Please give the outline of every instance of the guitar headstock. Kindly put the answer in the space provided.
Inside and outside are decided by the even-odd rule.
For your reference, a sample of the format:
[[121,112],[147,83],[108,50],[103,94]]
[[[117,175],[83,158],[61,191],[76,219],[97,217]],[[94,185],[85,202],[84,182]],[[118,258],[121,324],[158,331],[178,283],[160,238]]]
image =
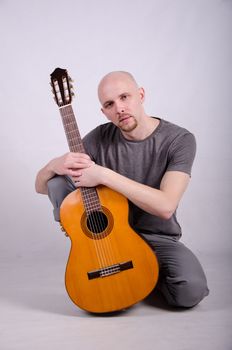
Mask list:
[[71,104],[72,100],[72,97],[74,94],[72,90],[73,86],[72,87],[71,81],[72,81],[68,74],[66,69],[56,68],[51,74],[51,83],[52,89],[54,96],[55,101],[59,107],[65,106],[66,105]]

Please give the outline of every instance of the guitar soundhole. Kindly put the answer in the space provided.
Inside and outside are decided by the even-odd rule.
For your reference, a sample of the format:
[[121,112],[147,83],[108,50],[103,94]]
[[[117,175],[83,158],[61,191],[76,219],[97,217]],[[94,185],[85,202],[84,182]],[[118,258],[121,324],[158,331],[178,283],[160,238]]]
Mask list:
[[88,215],[87,218],[87,226],[89,230],[90,231],[95,234],[97,234],[101,233],[107,228],[108,224],[108,219],[104,212],[100,211],[94,211]]

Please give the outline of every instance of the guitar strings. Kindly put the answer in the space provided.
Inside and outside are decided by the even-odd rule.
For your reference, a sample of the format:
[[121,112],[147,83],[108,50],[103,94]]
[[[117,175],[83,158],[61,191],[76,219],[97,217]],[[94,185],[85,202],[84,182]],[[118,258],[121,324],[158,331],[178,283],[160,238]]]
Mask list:
[[[92,238],[96,241],[95,245],[99,254],[102,261],[102,263],[101,267],[103,275],[106,273],[108,267],[109,267],[116,263],[113,260],[114,253],[113,255],[112,245],[111,245],[109,240],[107,237],[107,232],[106,230],[107,226],[103,218],[105,214],[102,210],[92,210],[94,211],[90,211],[89,218],[89,219],[91,223],[91,227],[93,232],[96,232],[96,234],[92,234]],[[111,268],[110,271],[112,272],[117,269],[115,268]],[[98,237],[98,232],[102,236]]]
[[[90,222],[90,226],[94,228],[92,233],[90,230],[94,245],[99,266],[104,269],[110,266],[107,262],[112,262],[111,265],[113,265],[113,259],[114,255],[113,252],[113,248],[117,250],[117,245],[112,246],[110,239],[106,236],[108,235],[103,217],[100,213],[101,210],[104,215],[104,211],[100,204],[100,211],[99,208],[93,213],[89,217]],[[76,122],[74,114],[73,114],[71,105],[69,105],[59,109],[62,116],[62,120],[65,128],[67,138],[69,145],[71,151],[76,152],[85,152],[84,148],[82,143],[76,144],[73,137],[69,138],[70,133],[76,132],[78,137],[79,131]],[[120,299],[124,297],[122,293],[116,278],[114,286],[111,283],[111,289],[117,289],[118,292],[117,295]],[[85,188],[80,188],[80,193],[84,198]],[[69,126],[74,125],[74,130],[69,131]],[[65,123],[64,117],[67,116],[68,123]],[[98,198],[97,190],[95,188],[93,194],[94,192]],[[81,138],[77,137],[76,141],[81,140]],[[86,212],[87,214],[88,208],[85,207]],[[74,121],[69,117],[73,117]],[[85,206],[85,201],[83,205]],[[107,269],[104,270],[107,272]]]
[[[62,120],[66,135],[70,150],[70,151],[77,152],[83,152],[82,148],[83,148],[82,144],[77,142],[80,137],[78,137],[79,132],[72,110],[71,106],[67,106],[61,109],[60,108],[61,117],[62,115]],[[94,241],[95,248],[99,265],[101,266],[103,263],[101,256]],[[70,133],[74,131],[75,133],[76,131],[77,137],[70,137]],[[83,194],[83,190],[82,192],[80,188],[81,195]]]
[[[96,232],[100,232],[101,236],[100,238],[91,232],[94,247],[98,263],[103,273],[102,278],[104,275],[104,270],[107,274],[107,267],[111,266],[119,262],[114,260],[114,254],[112,245],[109,238],[107,237],[107,233],[104,229],[104,223],[101,216],[97,210],[90,218],[91,225]],[[67,109],[63,108],[64,115],[69,123],[65,123],[64,119],[62,118],[66,133],[70,148],[71,151],[78,152],[84,152],[84,148],[82,143],[76,144],[74,141],[80,140],[79,132],[74,115],[72,111],[71,104]],[[111,289],[117,289],[117,293],[118,297],[123,298],[123,296],[119,287],[118,283],[115,283],[113,287],[111,285]],[[67,136],[71,134],[70,133],[69,129],[72,125],[75,129],[70,131],[76,133],[77,139],[75,140],[75,134],[71,139]],[[84,196],[85,188],[80,188],[81,195]],[[117,272],[116,268],[111,268],[110,272]],[[96,188],[93,193],[96,193],[97,197],[98,197]],[[74,121],[73,122],[72,117],[74,117]],[[67,111],[69,107],[70,111]],[[61,112],[62,117],[63,116]],[[114,247],[115,250],[115,244]]]
[[[102,257],[104,262],[101,267],[103,268],[113,264],[113,258],[114,254],[112,254],[113,252],[112,247],[107,236],[107,231],[106,229],[108,225],[106,227],[103,217],[105,215],[100,205],[99,199],[96,192],[93,193],[97,196],[97,198],[99,205],[99,206],[98,210],[90,210],[89,220],[90,220],[93,232],[99,232],[100,236],[100,237],[96,234],[92,234],[92,238],[96,241],[96,247],[100,254],[100,257]],[[86,201],[91,208],[91,201],[90,203],[87,195]]]
[[[91,232],[94,243],[98,261],[101,268],[108,267],[110,263],[112,266],[114,262],[113,259],[113,255],[112,247],[109,241],[106,236],[108,236],[106,232],[102,234],[105,231],[104,226],[104,222],[100,214],[99,214],[97,210],[94,214],[89,216],[90,224],[93,228],[93,231],[99,232],[104,239],[104,240],[98,237],[92,232]],[[84,152],[82,143],[76,144],[73,140],[77,141],[78,137],[80,140],[79,131],[75,119],[71,118],[74,116],[71,106],[67,106],[64,108],[60,109],[62,117],[65,117],[66,121],[62,118],[67,137],[71,151],[78,152]],[[71,137],[70,139],[70,133],[76,131],[77,135],[76,134],[77,138]],[[69,130],[71,124],[76,129]],[[82,194],[83,193],[82,188],[80,188]],[[67,109],[70,108],[70,111]],[[86,197],[85,200],[86,203]],[[107,248],[108,245],[108,250]]]
[[[102,251],[101,247],[98,242],[98,241],[95,237],[94,231],[96,232],[100,230],[101,230],[101,224],[99,227],[99,223],[96,223],[93,216],[91,210],[88,215],[89,208],[88,210],[87,208],[87,219],[89,219],[91,228],[93,229],[88,230],[91,232],[92,238],[92,239],[94,242],[95,249],[98,257],[100,268],[101,268],[107,265],[106,255],[102,253]],[[87,188],[80,188],[81,194],[83,195],[84,199],[84,203],[86,204],[88,203],[87,196],[85,199],[84,194]]]
[[[96,189],[87,189],[86,187],[84,191],[93,191],[92,194],[94,194],[95,199],[91,202],[88,195],[86,196],[85,200],[89,213],[90,211],[89,219],[91,223],[93,233],[94,232],[99,232],[100,236],[97,234],[92,234],[92,238],[96,241],[96,247],[100,255],[103,259],[101,260],[105,263],[101,264],[103,268],[110,265],[113,265],[115,262],[114,258],[115,254],[113,253],[112,246],[110,242],[109,238],[107,238],[107,231],[106,229],[108,225],[105,225],[104,219],[104,211],[102,210]],[[94,207],[94,202],[97,202],[97,211],[96,208],[96,204]]]
[[93,217],[94,223],[98,230],[100,235],[100,237],[96,236],[97,242],[101,243],[102,250],[104,250],[104,254],[107,260],[107,264],[104,266],[111,266],[112,264],[116,262],[113,260],[114,256],[112,246],[108,237],[107,238],[108,235],[107,228],[109,224],[109,221],[106,214],[104,212],[102,208],[100,209],[102,210],[94,211],[93,213]]

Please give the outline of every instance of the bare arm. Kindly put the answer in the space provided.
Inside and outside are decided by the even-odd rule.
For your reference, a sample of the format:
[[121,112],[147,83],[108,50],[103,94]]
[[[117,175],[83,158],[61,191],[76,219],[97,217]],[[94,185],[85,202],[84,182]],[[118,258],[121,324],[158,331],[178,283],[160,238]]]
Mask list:
[[38,172],[36,179],[35,186],[37,192],[43,194],[47,194],[47,181],[56,174],[61,175],[67,175],[71,176],[78,186],[83,186],[90,187],[102,184],[122,194],[139,207],[150,214],[158,216],[164,219],[169,219],[176,209],[182,196],[186,189],[189,182],[189,175],[182,172],[174,171],[166,172],[161,182],[160,189],[158,190],[148,186],[129,179],[107,168],[94,164],[91,160],[88,155],[80,153],[71,153],[71,152],[52,160]]
[[139,207],[150,214],[158,216],[164,219],[169,219],[176,209],[183,194],[187,187],[190,178],[188,174],[177,171],[170,171],[166,172],[161,182],[160,190],[158,190],[146,185],[138,183],[123,176],[109,169],[94,164],[89,168],[78,171],[77,175],[74,179],[78,180],[78,186],[88,186],[86,187],[96,186],[102,184],[122,194]]
[[73,153],[71,152],[53,159],[39,171],[36,177],[35,186],[36,192],[43,194],[48,194],[47,185],[48,180],[56,175],[68,175],[72,177],[76,176],[76,172],[80,169],[83,169],[88,167],[93,163],[88,155],[83,153]]
[[138,183],[126,178],[122,177],[115,177],[115,181],[111,180],[108,186],[117,191],[121,192],[125,196],[132,202],[139,207],[150,214],[158,216],[164,219],[168,219],[172,216],[175,211],[184,192],[187,187],[189,180],[189,175],[181,172],[174,171],[170,171],[165,174],[161,182],[160,190],[154,189],[149,186]]

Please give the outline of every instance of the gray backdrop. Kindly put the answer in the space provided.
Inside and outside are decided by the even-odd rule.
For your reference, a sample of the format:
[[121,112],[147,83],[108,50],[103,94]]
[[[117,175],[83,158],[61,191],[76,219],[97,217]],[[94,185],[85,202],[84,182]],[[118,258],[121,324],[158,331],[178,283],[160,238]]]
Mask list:
[[49,75],[57,66],[68,69],[74,80],[76,98],[73,105],[82,135],[106,119],[101,113],[96,91],[99,80],[106,73],[113,70],[128,70],[137,78],[138,83],[146,89],[146,111],[151,115],[157,115],[187,128],[196,134],[198,149],[191,182],[179,208],[179,220],[183,228],[183,240],[196,252],[203,254],[216,253],[223,254],[231,250],[231,122],[231,61],[232,2],[228,0],[154,0],[80,1],[76,0],[26,1],[0,0],[1,56],[1,102],[0,106],[1,126],[0,130],[1,150],[1,212],[1,257],[15,260],[28,257],[50,258],[68,254],[69,242],[65,240],[53,218],[50,204],[46,196],[35,194],[34,181],[37,171],[51,158],[64,153],[68,150],[58,109],[53,100],[49,84]]

